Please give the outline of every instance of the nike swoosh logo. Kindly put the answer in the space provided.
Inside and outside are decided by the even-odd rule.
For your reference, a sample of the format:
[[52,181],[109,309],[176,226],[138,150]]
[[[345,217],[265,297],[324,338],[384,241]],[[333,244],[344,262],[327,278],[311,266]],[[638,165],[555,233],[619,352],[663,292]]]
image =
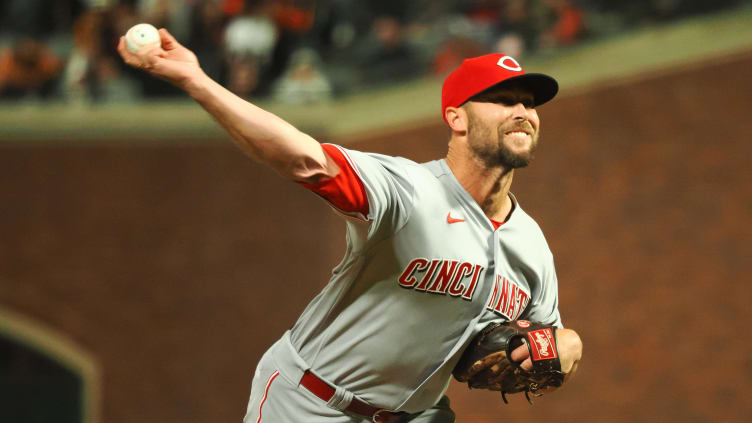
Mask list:
[[464,219],[460,219],[451,217],[451,212],[449,212],[447,216],[447,222],[450,224],[454,223],[463,222],[466,220]]

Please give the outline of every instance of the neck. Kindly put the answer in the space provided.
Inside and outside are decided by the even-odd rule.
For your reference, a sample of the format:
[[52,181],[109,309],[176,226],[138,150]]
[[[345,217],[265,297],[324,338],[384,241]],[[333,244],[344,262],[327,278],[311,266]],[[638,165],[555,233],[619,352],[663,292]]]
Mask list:
[[450,142],[449,151],[446,158],[446,162],[459,182],[480,206],[486,216],[493,220],[500,221],[505,221],[512,209],[512,202],[508,194],[512,183],[514,170],[501,167],[488,167],[478,158],[469,152],[458,153],[456,144]]

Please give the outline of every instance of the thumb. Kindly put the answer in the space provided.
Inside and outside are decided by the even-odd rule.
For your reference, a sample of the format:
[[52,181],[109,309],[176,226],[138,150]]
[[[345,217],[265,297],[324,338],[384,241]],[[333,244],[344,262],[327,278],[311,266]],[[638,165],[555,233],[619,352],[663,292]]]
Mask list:
[[172,50],[179,47],[182,47],[180,43],[164,28],[160,28],[158,31],[160,35],[161,42],[163,50]]

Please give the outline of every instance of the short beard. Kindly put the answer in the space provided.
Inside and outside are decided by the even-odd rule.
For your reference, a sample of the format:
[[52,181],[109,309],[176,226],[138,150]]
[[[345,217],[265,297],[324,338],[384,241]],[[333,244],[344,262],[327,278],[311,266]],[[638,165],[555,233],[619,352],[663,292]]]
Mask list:
[[[489,168],[498,167],[502,167],[508,170],[525,167],[531,162],[534,157],[533,153],[537,145],[537,134],[532,134],[532,129],[528,123],[515,125],[511,127],[500,127],[497,134],[498,144],[496,148],[490,144],[481,141],[492,139],[492,134],[491,129],[479,122],[471,111],[468,109],[468,124],[467,135],[469,144],[474,154]],[[523,129],[531,133],[533,138],[530,148],[527,152],[517,154],[513,152],[504,145],[503,140],[504,133],[517,129]]]

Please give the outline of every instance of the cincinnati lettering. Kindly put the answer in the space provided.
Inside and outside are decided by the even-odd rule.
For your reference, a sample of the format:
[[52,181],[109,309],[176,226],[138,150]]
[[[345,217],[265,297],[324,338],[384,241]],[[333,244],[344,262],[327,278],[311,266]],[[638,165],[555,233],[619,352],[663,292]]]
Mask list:
[[484,268],[480,265],[448,259],[437,259],[415,258],[407,265],[398,279],[399,285],[404,288],[456,297],[471,300],[481,274]]
[[496,275],[492,294],[489,302],[486,307],[490,310],[505,317],[510,320],[516,320],[525,309],[530,300],[529,295],[514,282],[507,278],[500,275]]

